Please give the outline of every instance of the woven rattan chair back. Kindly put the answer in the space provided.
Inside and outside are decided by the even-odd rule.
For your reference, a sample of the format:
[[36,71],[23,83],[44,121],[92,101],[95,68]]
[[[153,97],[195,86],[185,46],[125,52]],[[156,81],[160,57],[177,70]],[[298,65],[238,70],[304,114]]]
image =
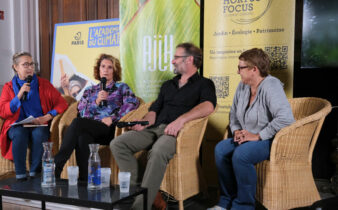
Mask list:
[[331,105],[327,100],[318,98],[295,98],[289,99],[290,104],[296,121],[292,124],[280,130],[276,135],[273,141],[270,154],[270,160],[264,161],[256,165],[258,179],[257,180],[257,188],[256,197],[259,202],[269,209],[288,209],[310,205],[314,202],[320,199],[319,194],[315,185],[312,173],[312,155],[317,139],[325,118],[331,110]]

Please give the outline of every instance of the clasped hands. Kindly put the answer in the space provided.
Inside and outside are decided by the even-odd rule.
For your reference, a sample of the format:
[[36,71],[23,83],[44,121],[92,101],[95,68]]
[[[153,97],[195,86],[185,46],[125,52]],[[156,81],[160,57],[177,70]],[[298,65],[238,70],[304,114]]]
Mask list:
[[260,138],[259,134],[254,134],[246,130],[238,130],[234,131],[234,142],[237,142],[239,145],[248,141],[256,141],[260,140]]

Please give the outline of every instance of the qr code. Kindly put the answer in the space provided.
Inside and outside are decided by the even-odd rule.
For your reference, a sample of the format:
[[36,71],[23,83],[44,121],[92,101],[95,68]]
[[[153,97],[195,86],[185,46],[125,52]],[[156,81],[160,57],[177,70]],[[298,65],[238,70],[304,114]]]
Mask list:
[[216,94],[217,98],[227,98],[225,97],[229,96],[229,76],[210,76],[210,79],[214,82],[216,89]]
[[271,61],[271,70],[279,70],[286,69],[288,68],[287,64],[288,58],[288,46],[272,46],[268,47],[265,47],[265,50],[270,57]]

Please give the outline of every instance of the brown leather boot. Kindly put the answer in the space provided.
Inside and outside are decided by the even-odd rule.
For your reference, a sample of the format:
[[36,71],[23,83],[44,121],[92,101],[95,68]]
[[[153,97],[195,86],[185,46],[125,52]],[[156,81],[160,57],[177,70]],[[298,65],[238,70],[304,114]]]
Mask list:
[[159,191],[156,196],[155,199],[154,203],[153,204],[153,208],[156,210],[166,210],[167,204],[164,200],[160,191]]

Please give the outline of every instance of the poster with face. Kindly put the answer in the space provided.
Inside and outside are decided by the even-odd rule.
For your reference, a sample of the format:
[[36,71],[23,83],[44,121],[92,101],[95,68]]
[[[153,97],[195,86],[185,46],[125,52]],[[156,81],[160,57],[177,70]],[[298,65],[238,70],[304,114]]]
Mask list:
[[79,100],[87,87],[100,82],[94,79],[94,68],[96,61],[100,54],[104,53],[109,54],[119,59],[120,51],[120,38],[119,19],[108,19],[106,20],[88,21],[56,24],[55,27],[53,52],[51,78],[51,82],[62,94],[69,95]]

